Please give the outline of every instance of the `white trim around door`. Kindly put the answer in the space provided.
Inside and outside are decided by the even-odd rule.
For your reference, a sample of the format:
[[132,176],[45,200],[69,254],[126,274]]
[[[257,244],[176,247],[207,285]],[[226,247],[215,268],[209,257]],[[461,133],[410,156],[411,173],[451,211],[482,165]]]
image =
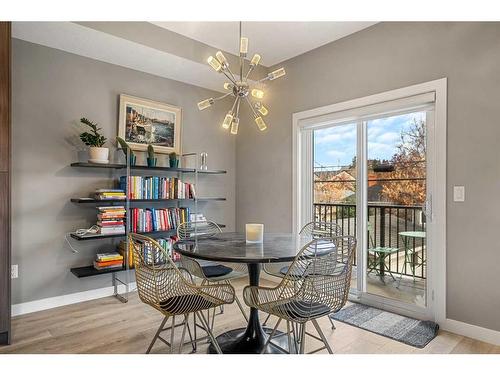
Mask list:
[[395,113],[403,102],[406,108],[411,108],[415,104],[415,108],[427,98],[432,97],[434,104],[434,122],[432,140],[428,152],[429,158],[432,162],[432,176],[428,176],[433,182],[430,193],[432,199],[431,206],[426,208],[431,211],[432,231],[429,235],[432,240],[432,254],[428,264],[428,274],[432,279],[432,289],[428,295],[428,299],[434,321],[440,324],[446,322],[446,149],[447,105],[447,78],[437,80],[397,89],[360,98],[299,112],[293,114],[292,172],[293,182],[292,190],[293,196],[293,205],[292,227],[295,234],[299,231],[304,215],[304,199],[309,199],[312,207],[312,195],[306,185],[312,183],[312,177],[303,173],[303,166],[308,163],[312,165],[312,152],[303,153],[303,130],[313,127],[324,127],[333,121],[338,122],[354,121],[363,111],[374,112],[390,114]]

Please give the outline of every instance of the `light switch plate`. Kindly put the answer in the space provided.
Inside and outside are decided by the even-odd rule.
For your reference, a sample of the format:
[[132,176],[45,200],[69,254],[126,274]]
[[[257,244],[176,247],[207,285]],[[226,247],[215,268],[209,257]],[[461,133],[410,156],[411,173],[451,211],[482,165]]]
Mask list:
[[453,196],[454,202],[464,202],[465,200],[465,187],[463,186],[454,186],[453,191]]
[[11,278],[14,279],[18,278],[18,266],[16,263],[15,265],[11,265]]

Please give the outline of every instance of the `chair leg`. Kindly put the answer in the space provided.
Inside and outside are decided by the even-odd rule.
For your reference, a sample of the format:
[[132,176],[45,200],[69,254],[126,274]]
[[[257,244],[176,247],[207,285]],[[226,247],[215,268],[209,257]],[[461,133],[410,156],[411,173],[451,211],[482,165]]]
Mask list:
[[282,319],[283,318],[279,318],[278,321],[274,327],[265,344],[261,352],[262,355],[266,350],[277,328]]
[[288,347],[288,351],[290,355],[292,352],[292,339],[290,327],[290,323],[287,319],[287,329]]
[[328,342],[318,323],[316,319],[313,319],[312,322],[323,342],[327,350],[330,354],[333,354],[333,351]]
[[331,329],[334,330],[336,329],[336,327],[334,323],[334,320],[329,314],[328,317],[330,321],[331,325]]
[[174,342],[175,324],[175,316],[176,318],[175,314],[172,318],[171,331],[170,349],[170,353],[173,354],[174,352]]
[[200,312],[196,312],[195,314],[199,314],[200,322],[201,320],[202,324],[206,330],[212,343],[216,349],[217,353],[219,354],[223,354],[221,349],[219,345],[210,328],[209,324],[204,315]]
[[293,335],[293,342],[295,350],[295,354],[297,354],[299,353],[298,340],[299,340],[297,336],[297,331],[296,326],[294,322],[290,322]]
[[[197,346],[196,345],[196,334],[194,341],[193,338],[190,327],[189,326],[189,322],[187,322],[187,328],[189,337],[191,342],[192,348],[193,348],[192,353],[196,353]],[[193,315],[193,319],[194,323],[193,327],[195,334],[196,332],[196,322],[194,314]]]
[[181,336],[181,338],[179,346],[178,354],[181,354],[184,343],[186,331],[187,330],[188,320],[189,314],[185,314],[184,317],[184,321],[183,328]]
[[210,329],[213,330],[214,326],[216,312],[216,308],[214,308],[213,311],[211,324]]
[[168,320],[168,317],[165,317],[162,321],[150,344],[146,352],[146,354],[149,354],[156,341],[158,337],[162,331],[164,326]]
[[299,354],[304,354],[305,346],[305,337],[306,327],[306,323],[302,323],[301,325],[300,323],[300,343]]
[[266,326],[266,325],[268,321],[271,316],[271,314],[268,314],[267,318],[265,320],[262,324],[262,326]]
[[235,296],[235,300],[238,306],[246,321],[248,324],[248,318],[242,304],[241,303],[241,302],[237,296]]

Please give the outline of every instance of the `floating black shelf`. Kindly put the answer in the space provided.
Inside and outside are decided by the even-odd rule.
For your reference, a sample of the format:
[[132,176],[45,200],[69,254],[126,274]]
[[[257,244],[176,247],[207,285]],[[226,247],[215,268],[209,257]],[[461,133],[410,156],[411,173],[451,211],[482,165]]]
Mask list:
[[79,267],[71,268],[70,270],[76,277],[81,278],[99,275],[106,274],[123,271],[126,269],[124,268],[119,268],[100,270],[95,269],[94,266],[82,266],[84,267]]
[[[120,203],[125,204],[127,200],[121,199],[123,200],[117,199],[100,200],[89,198],[90,199],[84,198],[72,198],[71,202],[79,204],[91,204],[106,205],[112,203]],[[196,199],[132,199],[128,201],[131,203],[145,203],[149,202],[154,203],[177,202],[190,201],[194,202]],[[217,197],[207,197],[203,198],[197,198],[197,201],[225,201],[227,198]]]
[[[130,170],[141,170],[156,171],[178,173],[194,173],[197,171],[193,168],[182,168],[160,167],[150,167],[142,165],[136,165],[134,166],[130,166]],[[105,169],[125,169],[127,166],[124,164],[102,164],[92,163],[78,162],[76,163],[72,163],[70,167],[98,168]],[[224,174],[228,172],[224,170],[198,170],[198,174]]]
[[[104,239],[117,238],[121,238],[127,236],[123,233],[124,234],[89,234],[82,236],[78,235],[75,233],[71,233],[70,236],[74,239],[80,241],[93,240]],[[136,232],[139,234],[149,236],[164,236],[176,234],[176,229],[172,230],[164,231],[140,232]],[[218,224],[221,228],[225,228],[225,224]]]

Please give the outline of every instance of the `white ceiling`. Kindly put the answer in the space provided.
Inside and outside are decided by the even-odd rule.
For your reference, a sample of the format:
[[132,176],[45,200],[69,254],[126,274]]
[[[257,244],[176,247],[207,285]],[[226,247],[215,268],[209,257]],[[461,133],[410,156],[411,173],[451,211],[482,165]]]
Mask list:
[[[261,64],[265,66],[271,66],[366,28],[377,22],[242,22],[242,34],[249,38],[249,54],[258,53],[262,56]],[[156,25],[214,47],[237,55],[239,47],[239,22],[152,22]]]
[[143,45],[70,22],[14,22],[12,26],[12,37],[19,39],[72,53],[101,61],[118,65],[175,80],[226,93],[222,85],[224,81],[220,75],[215,74],[212,68],[207,64],[202,64],[171,54],[154,49]]

